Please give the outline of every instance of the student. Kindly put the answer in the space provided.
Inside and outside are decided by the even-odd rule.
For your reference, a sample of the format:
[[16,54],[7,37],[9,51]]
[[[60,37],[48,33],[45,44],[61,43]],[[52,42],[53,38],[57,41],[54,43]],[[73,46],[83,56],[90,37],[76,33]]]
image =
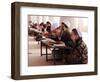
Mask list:
[[45,26],[46,32],[43,33],[43,34],[46,38],[50,38],[52,33],[51,30],[51,24],[48,20],[46,23],[46,28]]
[[[53,53],[56,54],[56,57],[61,59],[65,59],[63,57],[64,54],[69,54],[70,52],[70,50],[73,45],[73,43],[71,39],[69,30],[68,26],[64,23],[62,22],[60,27],[59,28],[58,30],[57,28],[57,33],[56,31],[58,38],[57,40],[60,41],[64,42],[66,46],[64,47],[62,47],[54,48]],[[65,28],[66,28],[66,30],[62,29]],[[71,48],[66,48],[66,47],[70,47]]]
[[63,31],[64,31],[69,28],[68,27],[64,22],[61,22],[61,26]]
[[32,28],[37,29],[38,29],[38,24],[37,23],[33,23],[33,24]]
[[46,26],[46,30],[49,34],[51,31],[51,24],[48,20],[46,24],[47,28]]
[[61,24],[62,29],[61,34],[61,41],[62,41],[67,45],[69,44],[67,44],[70,39],[70,35],[69,28],[63,21]]
[[67,38],[68,39],[70,36],[69,28],[63,21],[60,26],[56,29],[56,33],[58,38],[58,40],[65,42]]
[[44,23],[42,21],[39,25],[39,30],[42,32],[44,32],[44,25],[43,27]]
[[82,35],[80,31],[79,30],[74,28],[73,30],[72,28],[71,37],[71,38],[74,44],[73,50],[72,50],[71,54],[70,54],[66,56],[67,60],[66,62],[72,64],[87,64],[88,62],[88,50],[86,45],[82,39]]

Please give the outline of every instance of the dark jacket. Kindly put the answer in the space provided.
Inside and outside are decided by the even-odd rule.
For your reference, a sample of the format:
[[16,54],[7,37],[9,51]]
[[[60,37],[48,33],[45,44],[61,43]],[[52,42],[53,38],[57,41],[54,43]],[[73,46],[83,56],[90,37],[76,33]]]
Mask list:
[[61,37],[61,41],[63,41],[67,47],[73,47],[73,43],[70,37],[70,32],[67,30],[66,30],[62,33]]
[[73,49],[69,55],[66,55],[66,61],[67,63],[76,64],[84,64],[88,63],[88,50],[86,45],[82,39],[78,39],[80,40],[77,40],[75,45],[74,45]]

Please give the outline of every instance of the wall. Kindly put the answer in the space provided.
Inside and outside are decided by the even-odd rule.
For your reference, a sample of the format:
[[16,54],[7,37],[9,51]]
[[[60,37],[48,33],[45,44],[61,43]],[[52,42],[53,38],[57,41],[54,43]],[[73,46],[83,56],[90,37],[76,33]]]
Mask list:
[[76,17],[71,17],[67,16],[69,17],[61,17],[60,22],[64,22],[67,26],[68,24],[68,27],[72,29],[72,28],[76,28],[80,29],[81,32],[88,32],[88,27],[87,29],[88,24],[87,20],[88,22],[88,18]]
[[[54,4],[61,4],[76,5],[81,5],[94,6],[98,6],[98,11],[99,9],[98,16],[99,14],[98,18],[98,22],[100,22],[100,1],[98,0],[1,0],[0,5],[0,11],[1,9],[0,14],[0,82],[4,81],[5,82],[17,82],[14,80],[10,79],[10,72],[11,60],[10,62],[11,58],[11,2],[18,1],[32,2],[43,3],[49,3],[47,2]],[[50,81],[48,82],[55,81],[59,82],[63,81],[61,82],[67,82],[65,81],[70,82],[68,81],[73,82],[73,81],[77,82],[81,82],[79,81],[83,82],[88,81],[86,82],[92,81],[99,82],[100,80],[100,72],[99,70],[99,75],[95,76],[87,76],[71,77],[58,78],[48,79],[43,79],[33,80],[29,80],[29,82],[34,82],[32,81],[38,82],[42,81],[45,82]],[[100,33],[100,28],[98,28],[98,36]],[[100,44],[98,43],[98,49],[100,48]],[[98,38],[98,42],[100,41],[100,38]],[[28,80],[24,80],[22,82],[26,81],[25,82]],[[100,54],[100,51],[97,53]],[[100,58],[100,55],[97,57]],[[99,66],[98,66],[100,69],[100,63]],[[99,24],[98,27],[100,26]],[[100,60],[98,61],[100,62]]]

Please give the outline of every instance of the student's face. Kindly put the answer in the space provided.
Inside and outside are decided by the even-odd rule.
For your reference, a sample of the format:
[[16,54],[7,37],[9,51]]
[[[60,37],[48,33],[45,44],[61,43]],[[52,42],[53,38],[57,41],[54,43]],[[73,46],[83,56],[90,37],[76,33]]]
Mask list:
[[64,27],[64,24],[61,24],[61,27]]
[[51,24],[47,23],[47,26],[51,26]]
[[71,34],[71,38],[73,41],[74,42],[78,39],[78,35],[75,35],[75,34],[72,30]]
[[56,31],[56,35],[59,36],[61,31],[59,29],[57,30]]

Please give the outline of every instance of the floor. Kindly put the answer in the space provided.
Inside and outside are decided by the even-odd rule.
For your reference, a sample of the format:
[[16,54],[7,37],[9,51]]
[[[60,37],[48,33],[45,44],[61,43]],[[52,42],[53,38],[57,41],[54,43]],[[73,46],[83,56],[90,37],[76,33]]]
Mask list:
[[[45,55],[41,56],[40,53],[40,43],[37,42],[34,38],[35,37],[29,36],[29,42],[28,40],[29,44],[29,48],[28,61],[28,66],[42,66],[51,65],[55,65],[53,63],[53,59],[52,61],[48,61],[47,63],[46,58],[46,56]],[[43,53],[45,53],[45,47],[43,47]],[[52,59],[52,55],[49,55],[49,58]],[[48,50],[49,53],[52,53],[50,52],[52,51]],[[58,64],[60,64],[59,61]]]

